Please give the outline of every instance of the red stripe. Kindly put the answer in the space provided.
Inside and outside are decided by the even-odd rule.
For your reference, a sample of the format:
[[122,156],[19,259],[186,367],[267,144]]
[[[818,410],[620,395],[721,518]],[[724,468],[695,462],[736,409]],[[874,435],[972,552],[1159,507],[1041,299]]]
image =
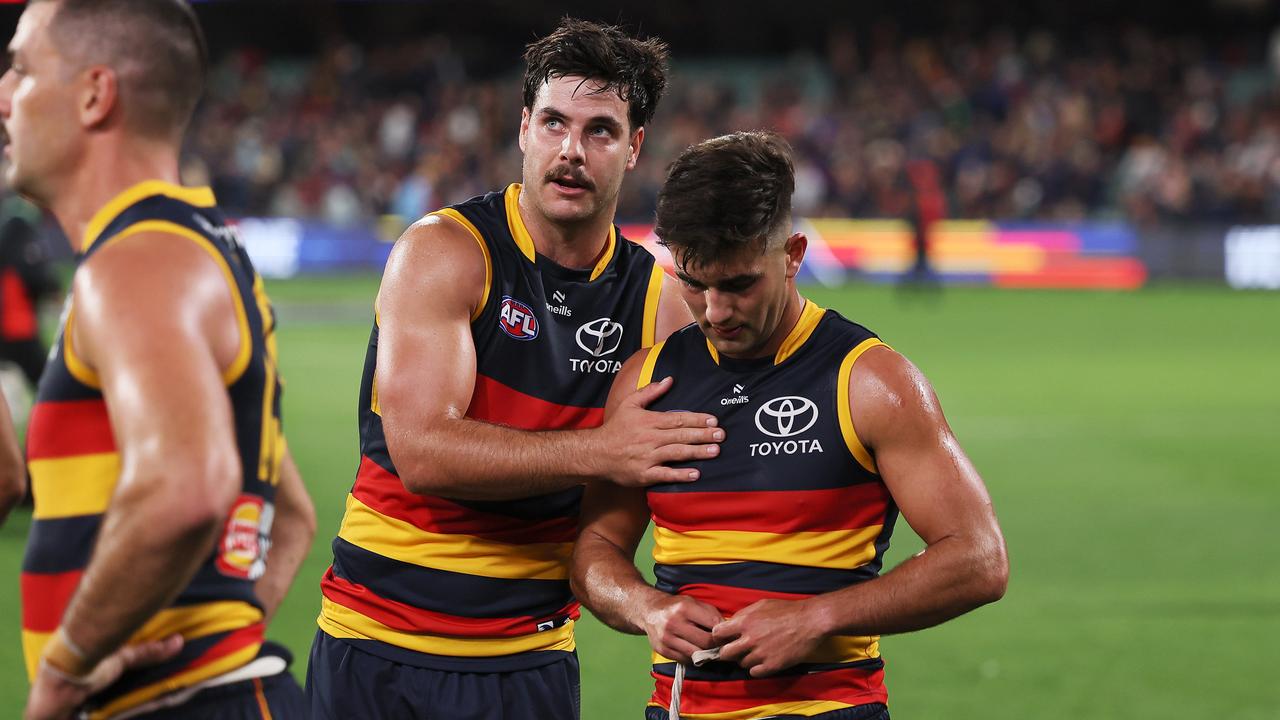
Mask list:
[[180,672],[191,670],[208,664],[246,647],[263,642],[265,626],[261,623],[256,623],[231,632],[228,636],[213,645],[201,655],[183,667]]
[[67,457],[86,454],[112,452],[116,450],[105,402],[99,398],[88,400],[66,401],[49,401],[37,403],[32,410],[27,434],[27,455],[29,460]]
[[577,517],[559,517],[535,521],[476,511],[443,498],[412,494],[405,489],[400,479],[367,457],[362,457],[352,494],[360,501],[383,515],[406,522],[424,531],[443,534],[464,534],[512,544],[551,543],[573,542],[577,533]]
[[53,632],[61,622],[61,618],[81,578],[82,569],[54,574],[22,572],[20,578],[20,589],[22,600],[22,628],[30,632],[45,633]]
[[[883,683],[883,668],[872,671],[859,668],[846,668],[801,675],[741,680],[707,681],[684,679],[680,710],[686,714],[709,713],[738,711],[768,704],[810,701],[833,701],[856,705],[876,702],[887,703],[887,692]],[[665,707],[669,706],[672,678],[652,672],[657,684],[651,702]]]
[[603,423],[604,408],[570,406],[549,402],[526,394],[481,374],[477,374],[471,403],[467,413],[467,417],[495,424],[500,424],[524,430],[543,430],[574,429],[598,427]]
[[[367,588],[336,576],[330,567],[321,582],[323,596],[336,603],[398,631],[464,637],[487,637],[491,638],[516,637],[534,633],[538,622],[546,619],[527,616],[503,618],[469,618],[431,611],[379,597]],[[580,616],[579,602],[573,601],[547,617],[568,615],[576,621]]]
[[679,532],[698,530],[726,530],[783,533],[856,529],[883,523],[890,496],[883,483],[869,482],[828,490],[752,491],[736,492],[648,492],[647,498],[655,524]]
[[766,599],[791,600],[800,600],[812,597],[812,595],[781,592],[696,583],[680,587],[679,595],[687,595],[713,606],[727,617],[758,601]]

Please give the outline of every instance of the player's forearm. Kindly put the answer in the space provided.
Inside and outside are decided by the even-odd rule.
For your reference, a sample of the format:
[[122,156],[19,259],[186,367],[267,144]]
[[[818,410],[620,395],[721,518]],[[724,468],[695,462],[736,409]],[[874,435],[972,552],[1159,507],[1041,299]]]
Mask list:
[[[91,560],[63,618],[62,628],[93,665],[121,646],[154,615],[173,601],[207,558],[222,527],[231,497],[224,502],[189,492],[166,490],[163,482],[131,482],[122,477],[122,486],[107,513]],[[171,487],[177,478],[167,478]]]
[[807,601],[816,623],[826,635],[877,635],[910,632],[934,626],[1002,597],[1007,583],[1008,566],[1003,541],[998,536],[973,539],[950,537],[940,540],[879,578],[842,590],[815,597]]
[[3,396],[0,396],[0,525],[2,525],[12,509],[23,497],[26,487],[25,466]]
[[442,421],[425,430],[393,430],[383,418],[392,460],[406,488],[412,492],[475,500],[498,500],[515,499],[558,491],[579,485],[603,473],[596,467],[599,453],[593,430],[535,432],[518,430],[463,418]]
[[270,621],[283,600],[311,546],[316,530],[316,517],[314,507],[290,453],[286,453],[281,461],[280,476],[275,498],[275,516],[271,533],[271,545],[266,562],[265,574],[255,583],[255,592],[263,606],[266,621]]
[[631,634],[645,634],[644,615],[651,600],[664,594],[645,582],[630,557],[613,544],[588,530],[583,532],[575,546],[571,579],[571,585],[575,595],[601,622],[618,631]]

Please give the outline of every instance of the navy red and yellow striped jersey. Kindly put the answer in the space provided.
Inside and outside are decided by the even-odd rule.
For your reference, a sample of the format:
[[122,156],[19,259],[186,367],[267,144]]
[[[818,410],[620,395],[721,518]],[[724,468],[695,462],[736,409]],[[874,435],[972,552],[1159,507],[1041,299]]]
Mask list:
[[[233,230],[227,226],[210,189],[181,187],[150,180],[126,190],[101,209],[89,223],[81,263],[105,247],[139,233],[166,233],[176,242],[195,242],[221,268],[231,291],[241,338],[238,354],[223,376],[232,408],[242,472],[241,493],[227,517],[221,539],[176,600],[149,620],[129,642],[155,640],[178,632],[186,639],[182,651],[170,661],[129,672],[92,699],[93,717],[107,717],[238,668],[255,658],[263,639],[263,612],[252,585],[262,573],[270,541],[274,497],[284,445],[279,416],[280,386],[276,368],[275,318],[261,282]],[[34,515],[21,576],[23,643],[28,674],[32,677],[45,644],[56,629],[88,563],[122,467],[111,427],[111,409],[104,398],[97,374],[78,357],[71,341],[77,306],[71,294],[39,388],[28,428],[27,453],[34,500]],[[183,482],[182,468],[172,468],[172,482]]]
[[[642,365],[640,387],[657,378],[673,376],[676,383],[650,409],[704,412],[716,415],[727,436],[716,459],[691,463],[701,474],[697,483],[654,485],[646,494],[654,526],[654,568],[658,589],[708,602],[727,617],[762,599],[797,600],[846,587],[878,576],[898,510],[876,470],[874,460],[857,439],[849,411],[849,379],[855,360],[869,348],[882,344],[870,331],[807,301],[798,322],[774,357],[746,360],[719,356],[696,325],[688,326],[651,350]],[[826,639],[806,661],[775,676],[755,679],[735,664],[716,662],[687,670],[682,688],[681,717],[691,720],[734,720],[780,716],[805,717],[842,708],[886,700],[878,637],[839,636]],[[669,704],[676,663],[654,653],[653,672],[657,685],[649,705],[664,708]]]
[[[333,544],[334,562],[322,580],[321,630],[385,658],[423,668],[491,672],[528,668],[554,661],[574,648],[573,625],[580,612],[568,586],[568,566],[577,529],[581,488],[511,501],[475,501],[409,493],[401,483],[384,437],[375,379],[379,327],[375,321],[367,352],[359,403],[361,459],[340,530]],[[612,380],[628,355],[653,344],[663,272],[648,252],[611,229],[604,254],[592,269],[565,269],[538,254],[518,211],[519,184],[437,212],[456,221],[477,240],[487,263],[485,298],[470,320],[476,355],[476,378],[467,418],[529,430],[579,429],[599,426]]]

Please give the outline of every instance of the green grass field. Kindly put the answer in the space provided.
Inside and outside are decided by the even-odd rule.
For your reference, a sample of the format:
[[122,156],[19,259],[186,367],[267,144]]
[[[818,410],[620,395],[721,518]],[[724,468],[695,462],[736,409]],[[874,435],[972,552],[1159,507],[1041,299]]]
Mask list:
[[[838,291],[812,289],[813,299],[871,327],[920,366],[933,382],[956,432],[987,482],[1008,541],[1013,571],[1006,599],[941,627],[882,641],[895,719],[1280,718],[1280,382],[1280,296],[1202,287],[1159,287],[1125,294],[949,289],[936,298],[905,296],[891,288],[858,286]],[[270,285],[280,311],[287,433],[319,511],[317,543],[270,633],[297,652],[301,677],[319,603],[318,585],[356,465],[355,400],[376,282],[375,278],[294,280]],[[638,718],[649,689],[646,643],[585,620],[580,625],[584,718]],[[13,717],[25,694],[19,637],[18,570],[29,517],[21,513],[0,531],[0,573],[9,587],[0,597],[0,708]],[[900,523],[888,564],[892,566],[921,547],[906,523]]]

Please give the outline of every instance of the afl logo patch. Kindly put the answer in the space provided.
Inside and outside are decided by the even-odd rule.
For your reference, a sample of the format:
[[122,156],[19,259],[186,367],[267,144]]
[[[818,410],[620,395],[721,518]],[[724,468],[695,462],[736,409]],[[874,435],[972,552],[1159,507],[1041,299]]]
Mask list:
[[509,296],[503,296],[499,316],[498,324],[500,329],[511,338],[522,341],[534,340],[539,334],[539,323],[532,310],[529,306]]

